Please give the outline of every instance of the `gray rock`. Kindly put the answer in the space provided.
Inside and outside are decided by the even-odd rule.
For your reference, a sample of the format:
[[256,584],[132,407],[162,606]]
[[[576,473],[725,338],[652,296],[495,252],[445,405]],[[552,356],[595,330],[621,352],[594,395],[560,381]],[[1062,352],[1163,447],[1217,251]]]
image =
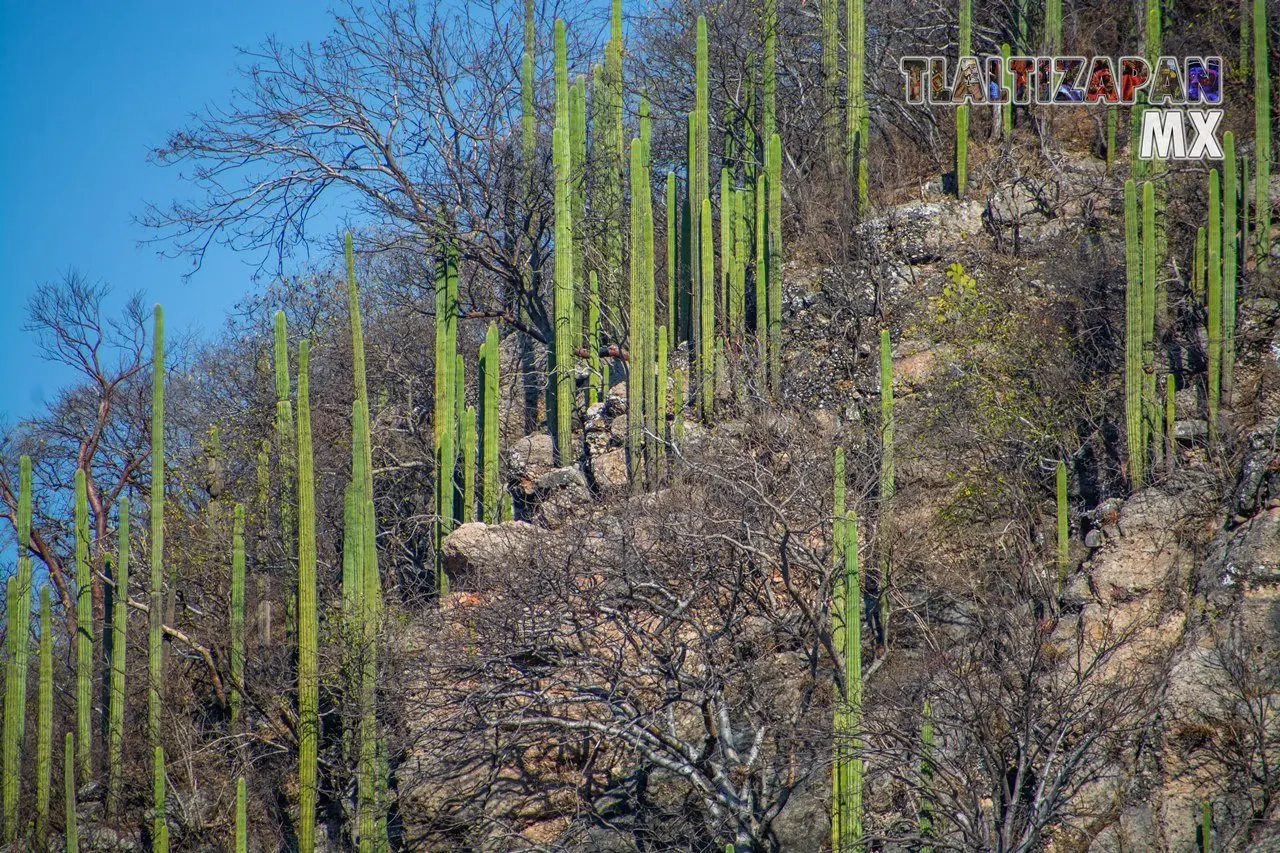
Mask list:
[[1088,531],[1084,538],[1084,544],[1091,549],[1095,549],[1101,546],[1104,540],[1101,530],[1094,528]]
[[617,448],[608,451],[592,459],[592,475],[597,488],[606,493],[621,491],[627,488],[629,482],[628,477],[625,448]]
[[446,573],[455,587],[474,589],[483,588],[502,575],[511,564],[530,559],[533,549],[546,540],[548,533],[521,520],[494,525],[474,522],[461,525],[449,534],[442,543],[442,557]]
[[512,471],[518,475],[533,478],[555,468],[555,451],[554,442],[550,434],[540,433],[525,436],[516,441],[507,452]]

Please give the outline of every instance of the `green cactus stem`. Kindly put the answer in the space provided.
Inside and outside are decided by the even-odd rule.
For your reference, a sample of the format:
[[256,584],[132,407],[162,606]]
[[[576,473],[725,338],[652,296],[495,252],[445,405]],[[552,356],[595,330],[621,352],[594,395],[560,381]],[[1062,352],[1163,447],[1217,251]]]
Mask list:
[[243,697],[245,652],[244,637],[244,590],[245,568],[244,531],[245,510],[242,504],[236,503],[234,510],[232,549],[230,614],[230,713],[233,724],[238,719]]
[[435,291],[435,338],[434,431],[436,464],[435,485],[435,544],[437,581],[440,597],[448,594],[448,580],[443,568],[441,544],[451,528],[453,497],[453,475],[455,463],[456,413],[455,393],[457,298],[457,257],[455,247],[450,243],[444,249],[442,262],[438,268]]
[[700,350],[697,366],[699,373],[698,393],[700,413],[703,419],[709,421],[713,412],[715,392],[715,369],[714,300],[715,288],[712,234],[711,201],[705,197],[702,201],[702,212],[700,217],[701,231],[699,246],[701,257],[700,267],[702,275],[699,346]]
[[163,678],[162,613],[164,570],[164,414],[163,400],[164,382],[163,316],[161,307],[157,304],[154,309],[152,410],[151,415],[151,460],[150,511],[151,539],[148,660],[148,741],[154,748],[160,742],[160,715]]
[[1130,481],[1135,491],[1141,489],[1145,481],[1146,457],[1143,433],[1142,401],[1143,365],[1143,302],[1141,253],[1136,184],[1131,177],[1125,184],[1126,322],[1126,371],[1125,375],[1127,440]]
[[735,199],[731,190],[729,168],[723,167],[720,173],[720,232],[719,236],[720,256],[720,273],[717,277],[717,290],[716,307],[721,321],[720,326],[724,333],[731,334],[729,307],[732,269],[734,265],[734,222],[736,218],[736,212],[734,208]]
[[1206,257],[1205,259],[1207,237],[1205,226],[1200,226],[1197,230],[1193,253],[1192,276],[1191,287],[1192,293],[1197,302],[1202,302],[1205,298]]
[[[480,377],[481,391],[480,404],[482,473],[481,480],[481,520],[489,524],[497,523],[500,511],[499,502],[499,448],[500,436],[499,387],[499,364],[500,360],[498,327],[492,322],[487,330],[480,361]],[[591,319],[593,335],[598,335],[598,309],[596,305],[597,292],[593,290],[591,306]],[[593,271],[592,282],[596,278]]]
[[1062,42],[1062,0],[1046,0],[1044,16],[1044,42],[1046,55],[1056,56],[1061,54]]
[[19,500],[17,524],[18,542],[17,573],[9,577],[6,584],[6,641],[7,655],[3,728],[3,771],[1,784],[3,804],[3,841],[13,842],[18,835],[18,803],[25,721],[27,671],[29,664],[29,624],[31,605],[30,527],[32,506],[31,465],[29,457],[22,455],[19,461]]
[[780,137],[775,133],[769,137],[768,155],[766,161],[768,200],[766,220],[768,228],[766,249],[767,253],[768,366],[769,386],[772,395],[776,400],[781,395],[781,374],[782,282],[781,268],[782,256],[781,165],[782,153]]
[[247,853],[247,822],[246,785],[244,777],[240,776],[237,780],[236,789],[235,836],[235,853]]
[[687,379],[685,372],[678,369],[673,372],[672,406],[673,420],[671,433],[673,443],[678,446],[683,440],[684,434],[684,421],[685,391]]
[[893,376],[891,343],[889,329],[882,329],[880,339],[881,431],[881,459],[879,483],[880,513],[878,521],[880,574],[879,581],[879,610],[881,642],[884,647],[888,647],[889,635],[891,560],[888,539],[894,494],[896,490],[894,437],[895,423],[893,400]]
[[1059,460],[1056,470],[1057,567],[1057,590],[1060,595],[1065,584],[1068,569],[1069,537],[1068,503],[1067,490],[1068,482],[1066,462]]
[[[656,437],[654,454],[660,465],[664,462],[667,438],[666,432],[667,420],[668,356],[668,340],[666,327],[660,326],[657,331],[657,341],[655,375],[656,386],[655,407]],[[655,477],[659,474],[655,471]]]
[[666,334],[669,341],[677,341],[678,316],[677,273],[679,229],[677,219],[678,204],[677,199],[677,183],[674,171],[667,171],[665,189],[666,243]]
[[571,194],[572,174],[566,37],[564,20],[557,19],[555,26],[555,65],[556,117],[553,139],[555,173],[554,306],[554,337],[551,397],[555,405],[548,410],[553,414],[552,429],[559,464],[568,465],[573,458],[572,435],[572,412],[574,393],[572,320],[574,291],[572,199]]
[[[1011,94],[1000,108],[1002,137],[1006,140],[1012,140],[1013,114],[1013,102]],[[1012,74],[1009,69],[1009,63],[1011,56],[1011,49],[1009,43],[1002,43],[1000,48],[1002,75],[1002,84],[1006,90],[1012,91]],[[1109,113],[1109,125],[1110,135],[1108,139],[1107,162],[1110,169],[1111,153],[1114,147],[1114,108]]]
[[1157,206],[1154,181],[1145,181],[1143,187],[1142,224],[1142,282],[1143,362],[1142,395],[1144,416],[1142,446],[1145,460],[1150,452],[1159,465],[1160,438],[1164,431],[1159,427],[1160,407],[1156,392],[1155,359],[1156,349],[1156,318],[1163,291],[1157,280],[1157,249],[1156,212]]
[[777,64],[776,49],[778,25],[777,0],[763,0],[762,7],[763,52],[762,61],[762,129],[763,139],[768,143],[776,133],[776,70]]
[[319,737],[317,640],[318,628],[316,577],[315,503],[311,424],[309,397],[309,342],[305,339],[300,342],[298,354],[297,429],[298,453],[298,605],[297,621],[298,649],[297,676],[298,688],[299,816],[296,830],[299,853],[314,853],[316,844],[317,754]]
[[846,17],[846,155],[848,172],[855,187],[855,208],[859,215],[864,214],[869,206],[868,172],[869,110],[865,97],[866,31],[865,0],[847,0]]
[[166,785],[164,752],[163,747],[157,745],[154,749],[153,770],[152,849],[153,853],[168,853],[169,845],[169,832],[166,813]]
[[79,776],[82,785],[90,782],[92,772],[91,755],[92,676],[94,636],[91,569],[89,563],[89,528],[86,479],[84,469],[77,469],[75,477],[75,508],[74,512],[76,585],[76,685],[77,708],[76,724]]
[[288,494],[295,479],[296,457],[294,417],[291,400],[291,383],[289,372],[286,317],[283,311],[276,311],[273,322],[273,344],[276,399],[275,440],[282,487],[279,497],[282,543],[286,559],[291,561],[291,555],[295,547],[296,517],[295,496]]
[[40,592],[40,626],[38,668],[37,742],[36,749],[36,842],[39,849],[46,847],[48,842],[49,826],[50,787],[52,775],[52,730],[53,708],[52,620],[48,585],[44,584]]
[[1213,850],[1212,841],[1212,808],[1211,803],[1207,800],[1203,800],[1201,808],[1201,816],[1200,823],[1198,828],[1199,832],[1200,850],[1204,853],[1209,853]]
[[474,407],[468,406],[464,410],[459,428],[462,437],[463,485],[462,523],[476,521],[476,509],[477,439],[476,428],[477,414]]
[[821,105],[823,112],[823,143],[832,163],[837,162],[840,117],[839,106],[839,57],[840,49],[837,24],[839,15],[839,0],[819,0],[821,60]]
[[1166,374],[1165,400],[1166,455],[1166,465],[1171,472],[1174,468],[1176,461],[1176,432],[1175,428],[1176,406],[1176,393],[1175,378],[1173,374]]
[[1221,385],[1222,338],[1221,255],[1222,237],[1219,175],[1217,169],[1211,169],[1209,177],[1209,213],[1208,240],[1206,257],[1208,284],[1207,289],[1208,355],[1207,399],[1209,440],[1211,445],[1216,445],[1218,434],[1218,419]]
[[117,813],[123,781],[123,767],[122,762],[124,733],[125,677],[129,563],[130,559],[129,531],[130,507],[127,496],[122,496],[118,505],[118,547],[115,565],[115,587],[112,599],[112,649],[109,679],[109,700],[107,734],[107,756],[108,778],[106,802],[107,815],[114,817]]
[[933,845],[926,843],[935,837],[934,820],[934,729],[933,712],[930,702],[926,699],[923,704],[921,723],[921,757],[920,768],[921,792],[917,823],[918,836],[926,842],[919,848],[922,853],[933,853]]
[[1270,195],[1271,151],[1271,100],[1269,66],[1268,24],[1266,14],[1266,0],[1253,0],[1253,23],[1254,44],[1253,55],[1255,119],[1255,205],[1258,269],[1264,271],[1269,267],[1271,232],[1270,222],[1272,201]]
[[835,757],[833,769],[833,806],[832,853],[845,853],[858,849],[862,838],[862,760],[858,754],[861,725],[862,682],[861,665],[861,603],[856,515],[847,510],[843,518],[839,519],[842,565],[837,568],[837,583],[833,583],[833,630],[841,636],[842,668],[840,682],[843,694],[837,697],[835,724]]
[[731,204],[732,242],[733,246],[728,293],[728,334],[736,349],[745,332],[745,273],[747,249],[747,218],[745,213],[746,195],[741,189],[735,189],[730,192]]
[[79,848],[74,759],[75,746],[73,733],[69,731],[65,734],[64,747],[64,772],[65,848],[68,853],[78,853]]
[[1222,182],[1222,209],[1221,260],[1222,265],[1221,352],[1221,396],[1229,407],[1232,393],[1235,347],[1238,242],[1236,233],[1238,218],[1237,201],[1238,185],[1236,165],[1235,139],[1232,131],[1227,131],[1223,136],[1224,159]]
[[[970,108],[966,103],[956,107],[956,136],[954,156],[955,180],[957,198],[964,198],[967,186],[967,141],[969,128]],[[970,56],[971,51],[971,35],[972,23],[971,0],[960,0],[959,13],[959,38],[958,57]]]

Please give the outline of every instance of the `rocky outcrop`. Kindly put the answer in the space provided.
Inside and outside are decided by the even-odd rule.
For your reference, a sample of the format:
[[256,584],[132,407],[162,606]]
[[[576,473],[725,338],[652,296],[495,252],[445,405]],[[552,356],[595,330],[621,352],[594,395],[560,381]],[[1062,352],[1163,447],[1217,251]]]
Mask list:
[[442,543],[442,557],[445,570],[454,589],[482,589],[506,574],[505,569],[509,566],[529,559],[534,550],[550,536],[548,532],[522,520],[493,525],[476,522],[461,525],[449,534]]

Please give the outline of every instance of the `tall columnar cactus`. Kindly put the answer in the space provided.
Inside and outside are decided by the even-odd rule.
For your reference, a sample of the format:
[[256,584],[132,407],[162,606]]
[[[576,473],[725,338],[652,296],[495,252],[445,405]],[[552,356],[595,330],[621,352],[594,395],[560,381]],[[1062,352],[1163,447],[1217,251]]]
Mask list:
[[169,834],[166,811],[166,787],[165,764],[163,747],[155,746],[153,754],[153,780],[152,835],[151,840],[153,853],[168,853],[169,845]]
[[763,0],[762,5],[763,52],[762,61],[762,128],[763,140],[767,145],[777,131],[776,114],[776,79],[777,57],[776,49],[778,24],[777,7],[777,0]]
[[689,357],[692,370],[700,354],[698,340],[701,333],[701,252],[699,246],[701,235],[701,204],[698,194],[697,159],[697,110],[687,114],[686,135],[686,162],[687,182],[684,203],[684,223],[681,231],[686,235],[684,250],[686,257],[686,287],[681,299],[687,299],[688,309],[685,313],[685,338],[689,343]]
[[1057,588],[1060,593],[1065,583],[1068,567],[1069,530],[1067,489],[1068,481],[1066,463],[1060,460],[1057,465],[1056,472],[1057,567]]
[[769,153],[766,160],[768,200],[766,221],[768,226],[767,253],[769,377],[769,386],[774,398],[780,397],[781,381],[781,349],[782,281],[781,268],[782,256],[781,169],[782,151],[780,137],[775,133],[769,137]]
[[651,316],[646,310],[646,265],[651,244],[646,245],[644,222],[644,201],[648,194],[644,165],[644,145],[639,139],[634,139],[631,146],[631,258],[629,315],[631,323],[629,334],[630,355],[628,377],[627,438],[628,470],[633,483],[640,484],[644,473],[645,426],[646,422],[645,402],[647,383],[652,381],[652,363],[649,357],[650,330],[645,323],[646,317]]
[[[491,525],[499,521],[499,443],[500,439],[499,384],[499,337],[497,325],[492,322],[488,328],[482,350],[479,370],[481,389],[480,404],[482,473],[481,480],[481,493],[482,521]],[[594,314],[593,329],[598,322],[598,311]]]
[[846,156],[848,172],[854,184],[855,207],[861,215],[869,206],[868,172],[869,110],[865,97],[866,21],[864,0],[847,0],[846,19]]
[[1044,15],[1044,40],[1045,54],[1051,56],[1061,55],[1062,41],[1062,0],[1046,0]]
[[555,26],[556,118],[553,136],[555,172],[555,260],[553,302],[554,312],[554,333],[552,389],[554,408],[552,423],[557,455],[560,464],[567,465],[573,459],[572,436],[572,411],[574,395],[572,320],[574,291],[573,282],[573,229],[571,191],[572,175],[566,36],[564,20],[557,19]]
[[1143,382],[1143,313],[1142,270],[1136,183],[1131,177],[1125,184],[1126,322],[1126,367],[1125,376],[1127,441],[1130,479],[1134,491],[1140,489],[1145,482],[1146,456],[1143,434],[1142,396]]
[[729,169],[723,166],[720,173],[720,232],[719,236],[720,254],[720,272],[717,278],[717,293],[716,306],[720,319],[720,330],[725,333],[730,333],[729,309],[732,268],[734,264],[734,221],[736,216]]
[[247,853],[247,818],[246,787],[245,778],[241,776],[237,778],[236,789],[235,834],[235,853]]
[[[1106,114],[1105,159],[1106,167],[1109,174],[1113,167],[1116,148],[1116,136],[1118,117],[1118,108],[1114,105],[1109,105]],[[1011,98],[1010,103],[1006,105],[1006,109],[1012,110]]]
[[151,437],[150,525],[151,529],[148,661],[148,739],[153,747],[159,744],[160,728],[161,689],[163,682],[162,617],[164,562],[164,384],[163,316],[161,307],[157,304],[154,309],[152,410],[150,427]]
[[674,171],[668,171],[666,176],[665,195],[666,241],[666,332],[668,341],[677,341],[678,305],[677,287],[678,237],[679,232],[677,216],[678,206],[676,177]]
[[309,342],[305,339],[300,342],[298,354],[297,426],[298,464],[298,629],[297,677],[298,687],[299,815],[296,831],[299,853],[313,853],[316,844],[317,754],[319,735],[317,638],[318,628],[316,576],[315,500],[309,390]]
[[1222,356],[1221,281],[1222,266],[1221,257],[1222,237],[1219,175],[1217,169],[1211,169],[1209,177],[1209,197],[1208,204],[1209,216],[1207,253],[1206,257],[1208,282],[1207,295],[1208,348],[1207,360],[1208,418],[1209,439],[1212,444],[1217,442],[1218,418],[1220,398],[1220,373]]
[[[747,213],[748,197],[744,190],[736,189],[732,192],[733,202],[733,261],[729,283],[728,330],[735,352],[739,353],[745,333],[746,307],[746,271],[749,242],[749,217]],[[741,371],[735,371],[735,395],[740,396],[743,390]]]
[[1207,234],[1204,226],[1200,226],[1197,231],[1193,252],[1192,275],[1191,289],[1194,297],[1199,303],[1205,299],[1206,253]]
[[1210,853],[1212,849],[1212,808],[1211,803],[1207,800],[1203,800],[1201,808],[1201,817],[1199,827],[1199,833],[1200,850],[1204,853]]
[[36,840],[38,849],[43,849],[47,845],[49,830],[50,785],[52,776],[52,721],[53,717],[52,624],[48,584],[41,586],[40,599],[40,629],[38,670],[39,674],[37,722],[36,773]]
[[244,641],[244,590],[245,570],[244,525],[245,512],[242,504],[236,503],[234,511],[231,572],[230,618],[230,711],[233,724],[238,718],[241,706],[244,683],[245,648]]
[[714,407],[715,385],[714,295],[715,291],[713,259],[711,204],[705,197],[702,201],[702,212],[700,218],[701,233],[699,243],[701,258],[700,266],[702,277],[700,292],[701,297],[698,370],[699,374],[699,409],[702,417],[709,421]]
[[599,172],[600,207],[610,227],[600,228],[601,292],[605,306],[621,306],[625,283],[622,278],[624,185],[627,162],[623,129],[624,94],[623,89],[623,41],[621,0],[614,0],[611,17],[610,36],[606,44],[604,62],[596,89],[594,109],[596,116],[593,131],[595,143],[600,153],[592,158]]
[[1271,159],[1271,100],[1269,66],[1268,24],[1266,14],[1266,0],[1253,0],[1253,25],[1254,43],[1253,58],[1255,114],[1255,203],[1257,252],[1259,269],[1265,270],[1269,267],[1271,206],[1270,187]]
[[130,556],[130,506],[127,496],[122,496],[118,505],[118,547],[115,565],[115,587],[112,599],[112,644],[109,683],[109,702],[107,732],[107,761],[108,777],[106,803],[107,815],[115,817],[120,800],[123,778],[123,766],[122,762],[124,733],[125,677],[128,601],[128,580]]
[[754,287],[755,300],[754,313],[754,327],[757,343],[757,352],[762,378],[767,376],[766,366],[769,351],[768,338],[768,284],[766,236],[767,232],[767,197],[766,178],[762,170],[756,179],[754,198],[755,209],[754,220],[754,242],[755,246]]
[[[1013,105],[1011,94],[1000,107],[1001,123],[1001,132],[1004,140],[1012,140],[1013,112]],[[1002,75],[1002,85],[1008,90],[1012,91],[1012,74],[1009,69],[1011,50],[1009,43],[1002,43],[1000,48]],[[1114,120],[1110,126],[1112,132],[1108,142],[1108,168],[1110,165],[1111,152],[1114,142]]]
[[31,605],[31,576],[30,529],[32,506],[31,465],[29,457],[22,455],[19,461],[19,500],[17,524],[18,544],[17,572],[8,579],[6,589],[6,637],[7,657],[3,730],[3,761],[2,788],[3,810],[3,841],[13,841],[17,834],[19,785],[21,774],[21,756],[25,729],[26,687],[29,658],[29,625]]
[[1235,355],[1235,336],[1238,244],[1236,231],[1238,219],[1237,200],[1238,185],[1234,134],[1228,130],[1223,136],[1224,158],[1222,189],[1222,223],[1221,246],[1222,278],[1222,308],[1221,325],[1222,339],[1221,394],[1230,407]]
[[286,317],[283,311],[278,311],[274,314],[273,327],[273,353],[276,400],[275,439],[280,471],[280,480],[284,486],[279,497],[279,508],[281,523],[282,545],[287,559],[293,551],[296,525],[296,510],[289,486],[295,479],[296,455],[294,418],[291,400],[291,382],[289,372]]
[[[965,103],[956,107],[956,134],[954,164],[957,197],[964,198],[967,184],[967,143],[970,107]],[[971,31],[972,25],[971,0],[959,0],[959,41],[958,56],[963,57],[971,54]]]
[[535,0],[525,0],[524,5],[523,49],[521,79],[522,161],[525,172],[526,183],[531,179],[536,155],[536,116],[534,70],[536,43],[535,16]]
[[823,144],[832,163],[837,162],[837,153],[840,149],[839,141],[839,57],[840,49],[838,33],[839,0],[819,0],[820,29],[823,126]]
[[671,410],[673,414],[673,420],[671,432],[672,443],[678,446],[682,443],[684,435],[684,419],[685,393],[687,378],[685,371],[678,369],[673,372],[672,383],[672,403]]
[[1173,471],[1176,461],[1176,387],[1174,374],[1166,374],[1165,396],[1166,464],[1169,470]]
[[64,772],[65,848],[68,853],[78,853],[78,828],[74,760],[75,743],[73,733],[69,731],[65,734],[64,747]]
[[1156,392],[1155,361],[1156,344],[1155,339],[1157,308],[1160,296],[1157,278],[1157,259],[1156,206],[1155,184],[1151,181],[1145,181],[1143,187],[1142,228],[1142,248],[1143,398],[1143,450],[1145,455],[1153,449],[1153,439],[1158,441],[1162,432],[1157,423],[1160,413]]
[[586,315],[587,327],[587,349],[589,370],[586,400],[588,408],[602,400],[607,390],[605,386],[600,350],[602,345],[599,280],[596,270],[591,270],[588,275],[588,286]]
[[84,469],[77,469],[75,477],[75,508],[74,512],[76,583],[76,656],[77,737],[79,776],[81,783],[89,783],[91,776],[91,751],[92,677],[94,636],[91,569],[89,563],[89,529],[86,480]]
[[843,696],[838,698],[835,726],[836,742],[833,775],[833,853],[843,853],[858,849],[862,836],[862,803],[863,767],[858,752],[861,733],[862,680],[861,665],[861,602],[858,555],[858,539],[856,515],[848,510],[841,522],[843,576],[834,587],[833,613],[839,614],[834,629],[842,634]]
[[[657,330],[657,340],[655,370],[656,395],[655,400],[655,421],[657,426],[654,456],[661,465],[665,458],[667,436],[666,432],[668,391],[668,340],[666,327],[659,326]],[[654,478],[660,475],[660,471],[653,471]]]
[[[583,276],[585,271],[585,250],[587,237],[586,208],[587,182],[585,168],[587,157],[587,125],[586,84],[584,75],[579,75],[577,81],[569,87],[570,210],[572,226],[572,260],[573,278],[575,282]],[[571,345],[575,350],[583,344],[583,312],[579,304],[579,289],[575,283],[570,306],[571,324]]]
[[463,490],[462,515],[461,521],[465,523],[475,521],[476,515],[477,434],[476,430],[477,414],[474,407],[468,406],[464,410],[459,428],[462,442]]
[[920,846],[921,853],[933,853],[933,846],[927,842],[935,837],[934,820],[934,798],[933,791],[934,769],[934,724],[931,704],[927,699],[923,702],[921,725],[921,763],[920,770],[921,790],[917,829],[919,837],[926,842]]
[[453,476],[455,463],[456,413],[455,393],[457,298],[457,254],[451,242],[444,249],[442,262],[438,268],[435,291],[435,385],[433,418],[436,462],[435,505],[436,516],[435,543],[438,593],[447,595],[448,585],[442,562],[442,543],[451,528],[453,499]]
[[879,609],[881,642],[887,648],[889,640],[890,591],[890,569],[891,563],[888,542],[888,535],[894,495],[896,490],[894,432],[895,422],[893,399],[893,375],[891,343],[889,329],[882,329],[880,339],[881,433],[881,459],[879,483],[880,511],[878,526],[880,574],[879,579]]

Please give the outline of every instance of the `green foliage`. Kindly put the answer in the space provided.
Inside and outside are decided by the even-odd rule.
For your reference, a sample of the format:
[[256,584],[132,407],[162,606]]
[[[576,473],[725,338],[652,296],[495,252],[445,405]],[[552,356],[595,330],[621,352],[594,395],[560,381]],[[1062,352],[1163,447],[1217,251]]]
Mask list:
[[154,747],[160,743],[161,692],[163,681],[162,613],[163,606],[164,534],[164,379],[163,318],[161,306],[155,305],[154,312],[153,352],[153,381],[151,423],[151,478],[149,503],[151,533],[148,661],[148,742]]
[[47,846],[49,830],[50,785],[52,774],[52,721],[53,717],[52,624],[48,584],[41,586],[40,599],[40,627],[38,671],[39,675],[37,720],[36,775],[36,841],[38,849]]
[[75,514],[74,519],[76,586],[75,628],[77,721],[76,726],[80,783],[89,783],[91,776],[91,751],[92,679],[94,634],[92,596],[92,576],[89,561],[89,527],[85,471],[77,469],[75,477]]
[[316,845],[317,757],[319,736],[317,639],[318,629],[316,574],[315,501],[309,387],[309,340],[300,341],[298,356],[298,571],[297,612],[298,655],[297,660],[299,772],[299,816],[296,830],[299,853],[313,853]]
[[119,805],[123,781],[124,708],[126,699],[124,682],[127,644],[128,580],[130,553],[130,506],[127,496],[122,496],[118,505],[118,547],[115,565],[115,587],[112,599],[112,640],[109,681],[109,700],[107,734],[107,755],[108,777],[106,804],[107,815],[115,817]]

